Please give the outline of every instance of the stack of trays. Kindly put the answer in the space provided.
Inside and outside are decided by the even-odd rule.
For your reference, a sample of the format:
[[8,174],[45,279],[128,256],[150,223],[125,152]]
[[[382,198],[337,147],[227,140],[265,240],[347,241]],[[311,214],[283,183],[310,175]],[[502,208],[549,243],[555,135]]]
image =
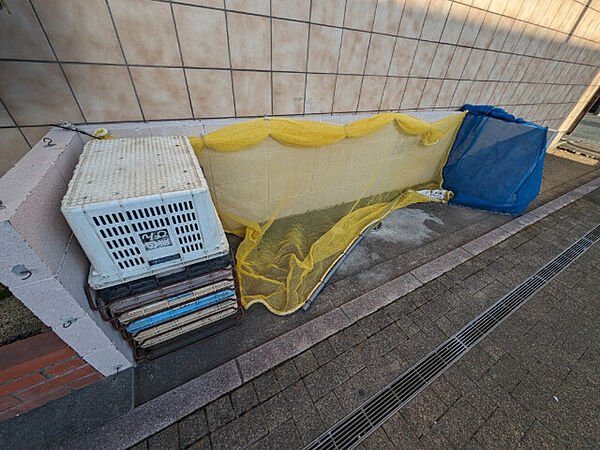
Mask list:
[[236,275],[231,262],[231,257],[228,255],[165,274],[149,277],[98,291],[87,288],[88,298],[93,309],[100,311],[103,319],[110,322],[130,344],[137,360],[150,359],[212,335],[237,323],[242,313],[239,301],[239,291]]

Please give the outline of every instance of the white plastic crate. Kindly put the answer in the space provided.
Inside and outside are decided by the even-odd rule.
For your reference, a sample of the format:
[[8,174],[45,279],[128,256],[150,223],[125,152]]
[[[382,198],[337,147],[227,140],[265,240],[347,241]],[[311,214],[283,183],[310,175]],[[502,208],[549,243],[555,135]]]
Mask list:
[[227,254],[229,250],[223,229],[212,202],[206,181],[187,137],[172,136],[98,140],[91,140],[86,144],[62,202],[61,210],[91,263],[89,283],[92,288],[99,289],[141,278]]

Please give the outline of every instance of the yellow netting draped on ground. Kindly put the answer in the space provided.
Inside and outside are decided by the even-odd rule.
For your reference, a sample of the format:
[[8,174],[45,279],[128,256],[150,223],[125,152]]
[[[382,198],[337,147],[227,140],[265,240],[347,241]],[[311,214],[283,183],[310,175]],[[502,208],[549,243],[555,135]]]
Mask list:
[[236,251],[236,263],[244,307],[260,302],[273,313],[283,315],[295,311],[305,303],[333,266],[361,233],[395,209],[415,203],[430,201],[430,197],[416,192],[417,189],[441,189],[443,166],[465,113],[453,114],[432,124],[407,114],[384,113],[343,125],[316,121],[279,118],[256,119],[227,126],[200,137],[190,138],[205,174],[216,206],[226,230],[244,238]]

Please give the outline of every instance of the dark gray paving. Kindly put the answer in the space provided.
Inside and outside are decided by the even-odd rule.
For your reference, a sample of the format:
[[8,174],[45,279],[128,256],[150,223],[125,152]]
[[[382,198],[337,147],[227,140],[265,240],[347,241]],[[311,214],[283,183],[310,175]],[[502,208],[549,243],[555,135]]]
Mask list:
[[[206,415],[208,422],[195,428],[198,448],[301,448],[359,405],[453,333],[598,223],[600,216],[600,190],[597,190],[373,314],[296,357],[199,410],[193,415]],[[385,424],[361,444],[360,448],[440,448],[463,447],[486,448],[593,448],[600,444],[600,383],[597,376],[600,371],[600,288],[600,245],[596,244],[564,272],[558,276]],[[142,443],[142,448],[157,438],[163,446],[189,444],[188,438],[182,443],[182,428],[189,417]],[[239,409],[240,398],[247,398],[255,406]]]
[[[206,341],[198,343],[152,362],[143,364],[135,369],[135,404],[139,405],[202,374],[331,310],[460,246],[509,221],[514,217],[459,207],[431,203],[415,205],[396,211],[385,220],[382,228],[363,239],[323,290],[308,312],[299,311],[289,316],[275,316],[259,305],[246,310],[242,324]],[[529,208],[532,209],[561,195],[600,175],[596,167],[579,163],[553,155],[547,155],[541,193]]]

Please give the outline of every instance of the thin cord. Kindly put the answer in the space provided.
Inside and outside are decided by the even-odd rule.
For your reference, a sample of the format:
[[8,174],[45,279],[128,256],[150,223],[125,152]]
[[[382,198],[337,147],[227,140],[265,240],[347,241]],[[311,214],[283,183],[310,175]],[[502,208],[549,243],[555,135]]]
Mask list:
[[65,122],[62,124],[57,124],[51,125],[57,127],[58,127],[63,129],[77,132],[86,135],[95,139],[100,139],[100,138],[82,130],[76,127],[72,124]]

